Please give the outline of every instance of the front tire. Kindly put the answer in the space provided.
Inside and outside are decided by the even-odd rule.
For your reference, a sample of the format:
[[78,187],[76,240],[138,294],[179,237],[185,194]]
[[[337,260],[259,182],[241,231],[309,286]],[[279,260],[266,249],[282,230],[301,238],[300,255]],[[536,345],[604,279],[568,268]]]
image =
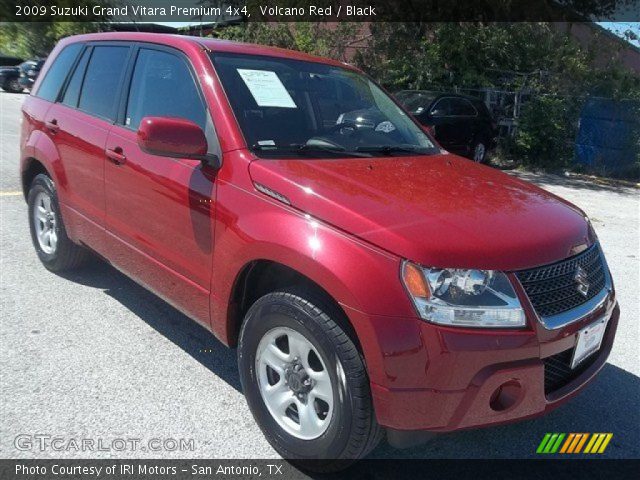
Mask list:
[[23,90],[22,86],[19,83],[18,79],[9,79],[3,86],[3,90],[7,91],[11,93],[21,93]]
[[480,140],[474,145],[472,153],[472,158],[474,162],[480,163],[484,163],[486,159],[487,149],[486,142]]
[[248,404],[256,421],[271,445],[285,458],[298,463],[302,468],[327,471],[344,468],[354,461],[364,456],[378,444],[382,436],[382,431],[375,418],[367,375],[362,358],[354,343],[336,321],[339,314],[323,297],[307,291],[290,290],[271,293],[258,299],[248,312],[241,330],[238,351],[238,358],[241,381]]
[[44,174],[38,174],[34,179],[28,193],[28,206],[30,230],[33,244],[40,260],[48,270],[58,272],[75,268],[84,263],[88,256],[88,252],[71,241],[68,237],[63,223],[55,187],[50,177]]

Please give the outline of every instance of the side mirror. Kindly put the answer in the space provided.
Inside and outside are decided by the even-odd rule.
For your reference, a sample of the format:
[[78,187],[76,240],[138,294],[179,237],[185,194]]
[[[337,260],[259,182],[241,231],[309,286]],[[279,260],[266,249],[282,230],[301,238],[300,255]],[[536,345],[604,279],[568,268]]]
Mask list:
[[216,156],[207,153],[208,143],[202,128],[190,120],[179,118],[147,116],[143,118],[137,132],[137,141],[140,148],[147,153],[160,156],[194,159],[199,160],[208,165],[217,166],[218,160]]

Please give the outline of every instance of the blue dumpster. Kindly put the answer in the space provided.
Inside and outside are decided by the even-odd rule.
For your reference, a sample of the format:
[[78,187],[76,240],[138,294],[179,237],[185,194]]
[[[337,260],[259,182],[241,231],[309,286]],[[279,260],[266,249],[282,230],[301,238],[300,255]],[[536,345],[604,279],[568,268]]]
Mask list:
[[639,161],[640,139],[640,101],[603,99],[595,98],[586,102],[581,113],[580,124],[576,140],[575,151],[575,161],[586,166],[588,170],[601,174],[612,175],[624,175],[633,171]]

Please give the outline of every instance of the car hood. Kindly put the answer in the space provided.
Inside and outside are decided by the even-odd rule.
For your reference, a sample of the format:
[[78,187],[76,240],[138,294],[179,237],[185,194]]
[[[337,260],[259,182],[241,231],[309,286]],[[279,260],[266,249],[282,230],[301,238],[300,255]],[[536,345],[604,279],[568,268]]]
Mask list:
[[594,241],[583,212],[569,203],[533,185],[496,170],[450,154],[445,153],[431,156],[331,159],[260,159],[249,164],[252,180],[286,197],[295,208],[392,253],[427,266],[511,270],[518,270],[555,262],[579,252]]

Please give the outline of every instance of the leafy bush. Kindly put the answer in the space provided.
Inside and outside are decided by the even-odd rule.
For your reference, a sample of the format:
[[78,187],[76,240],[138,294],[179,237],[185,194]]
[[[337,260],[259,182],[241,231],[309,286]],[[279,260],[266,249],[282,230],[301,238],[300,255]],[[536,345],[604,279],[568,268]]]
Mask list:
[[579,113],[582,102],[569,97],[561,97],[542,95],[533,98],[524,106],[513,146],[515,154],[520,157],[522,165],[551,169],[567,168],[573,163],[574,141],[577,133]]

